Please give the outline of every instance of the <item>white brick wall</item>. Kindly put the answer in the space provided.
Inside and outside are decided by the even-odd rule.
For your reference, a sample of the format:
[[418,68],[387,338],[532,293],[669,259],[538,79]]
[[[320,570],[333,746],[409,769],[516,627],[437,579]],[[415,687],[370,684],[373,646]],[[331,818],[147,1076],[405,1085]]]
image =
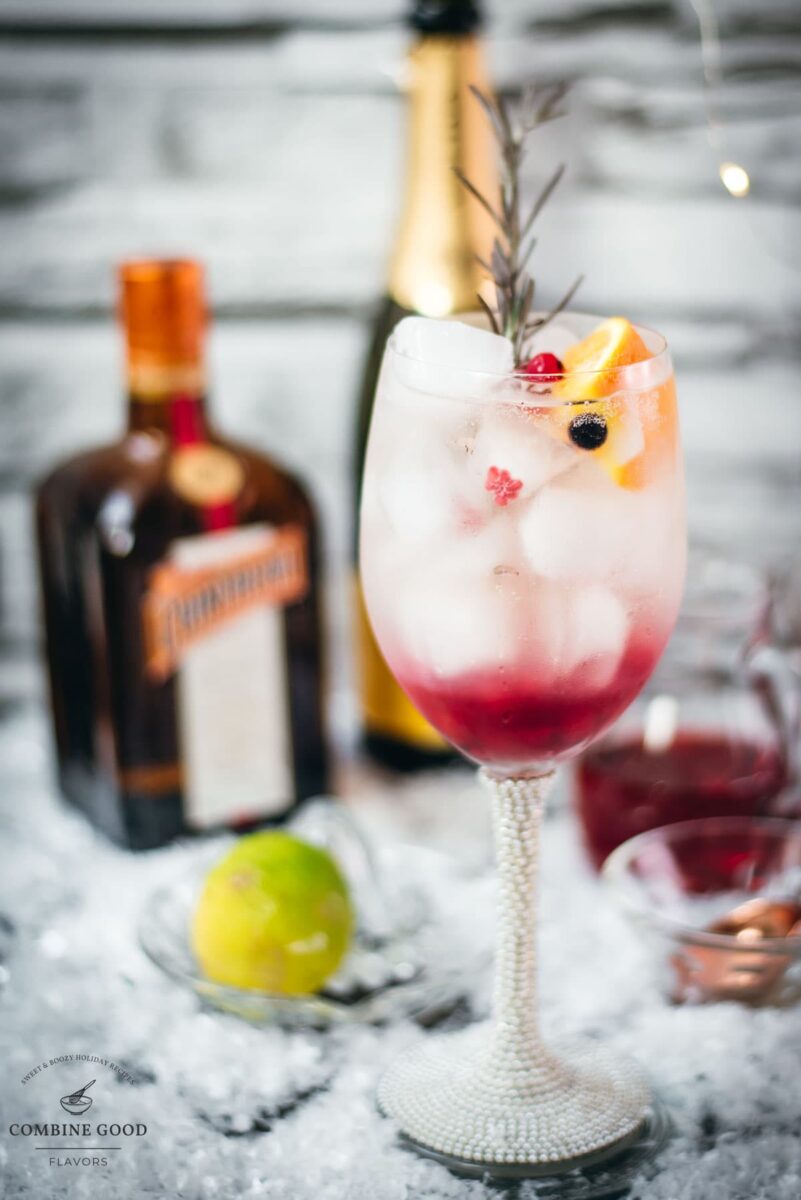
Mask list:
[[[219,422],[301,468],[320,498],[327,523],[334,618],[345,663],[342,576],[348,538],[349,456],[354,397],[370,305],[379,292],[402,179],[402,106],[396,85],[407,35],[397,24],[398,0],[0,0],[0,650],[15,667],[0,691],[14,693],[26,684],[37,633],[27,492],[32,479],[68,451],[111,435],[122,421],[117,337],[110,320],[113,263],[130,253],[194,253],[207,260],[218,318],[213,350]],[[718,0],[725,86],[713,97],[726,155],[747,165],[754,183],[749,201],[735,202],[720,186],[707,120],[696,24],[689,0],[495,0],[488,47],[495,78],[507,90],[532,77],[574,81],[570,117],[544,131],[529,164],[532,180],[564,156],[570,179],[547,213],[535,262],[543,300],[553,299],[578,269],[586,272],[582,306],[626,313],[665,328],[676,353],[687,452],[693,528],[771,564],[797,552],[801,510],[801,154],[801,13],[796,0]]]

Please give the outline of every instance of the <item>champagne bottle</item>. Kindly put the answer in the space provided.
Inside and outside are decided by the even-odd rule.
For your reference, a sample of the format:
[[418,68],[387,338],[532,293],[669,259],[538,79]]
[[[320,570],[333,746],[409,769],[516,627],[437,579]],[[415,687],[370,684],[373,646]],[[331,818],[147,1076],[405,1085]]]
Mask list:
[[225,825],[240,828],[283,818],[301,799],[327,789],[327,760],[322,717],[317,522],[304,487],[272,460],[217,433],[207,413],[204,355],[206,316],[201,267],[194,261],[155,261],[125,263],[119,276],[128,365],[128,429],[121,441],[75,456],[52,471],[37,492],[39,554],[59,776],[63,793],[117,841],[135,848],[155,847],[173,836]]
[[[493,236],[492,220],[461,184],[453,171],[456,166],[487,196],[498,189],[491,135],[483,112],[468,88],[473,84],[487,90],[487,75],[479,36],[480,12],[476,0],[417,0],[410,18],[416,37],[408,58],[409,113],[406,187],[400,222],[390,266],[388,290],[377,312],[364,372],[358,412],[356,448],[356,525],[365,448],[380,364],[388,336],[399,319],[412,313],[435,318],[477,309],[476,295],[482,278],[476,255],[488,258]],[[389,671],[369,626],[357,577],[356,582],[357,636],[364,749],[378,762],[402,770],[415,770],[447,761],[454,753],[411,704]]]

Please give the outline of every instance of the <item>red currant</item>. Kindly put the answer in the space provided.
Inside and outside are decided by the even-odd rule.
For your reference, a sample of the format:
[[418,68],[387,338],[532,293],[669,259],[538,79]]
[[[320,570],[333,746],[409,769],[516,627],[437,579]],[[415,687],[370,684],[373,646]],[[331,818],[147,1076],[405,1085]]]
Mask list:
[[553,383],[564,373],[563,365],[557,356],[549,352],[541,352],[532,357],[521,369],[522,374],[543,383]]

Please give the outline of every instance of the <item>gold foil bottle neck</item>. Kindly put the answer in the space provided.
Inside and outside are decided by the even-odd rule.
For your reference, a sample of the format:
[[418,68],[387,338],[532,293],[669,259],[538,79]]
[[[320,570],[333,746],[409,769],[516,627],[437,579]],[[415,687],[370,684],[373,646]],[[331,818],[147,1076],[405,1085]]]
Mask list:
[[390,291],[399,306],[432,317],[475,309],[482,275],[475,255],[489,256],[493,234],[492,219],[459,181],[453,169],[457,166],[483,194],[493,196],[498,188],[492,136],[486,116],[470,89],[470,84],[489,90],[481,41],[475,36],[422,36],[408,57],[410,104],[407,158],[408,182],[398,238],[390,269]]

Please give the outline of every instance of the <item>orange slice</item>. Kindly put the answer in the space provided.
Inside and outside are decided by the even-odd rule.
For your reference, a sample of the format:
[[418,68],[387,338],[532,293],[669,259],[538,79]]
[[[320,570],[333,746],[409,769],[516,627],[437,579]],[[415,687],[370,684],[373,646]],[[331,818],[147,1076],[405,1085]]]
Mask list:
[[[558,389],[562,395],[579,400],[603,397],[613,392],[618,385],[619,375],[616,369],[646,360],[652,356],[639,334],[626,318],[614,317],[603,322],[583,340],[568,348],[562,356],[565,376],[560,382]],[[579,377],[576,373],[593,373]]]
[[635,489],[645,486],[647,473],[646,442],[649,434],[636,404],[624,395],[615,395],[622,386],[621,368],[647,360],[652,354],[631,323],[623,317],[613,317],[603,322],[585,338],[565,351],[562,357],[565,374],[554,386],[554,395],[572,402],[560,410],[559,421],[567,438],[570,424],[577,415],[585,412],[596,413],[606,421],[608,433],[603,445],[587,452],[602,464],[619,486]]

